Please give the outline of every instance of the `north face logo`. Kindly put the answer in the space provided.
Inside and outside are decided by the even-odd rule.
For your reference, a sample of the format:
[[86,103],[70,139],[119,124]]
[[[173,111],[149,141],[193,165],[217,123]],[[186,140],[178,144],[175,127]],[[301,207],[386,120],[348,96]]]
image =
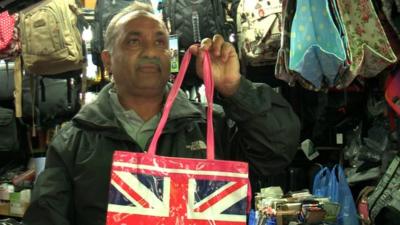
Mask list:
[[191,144],[186,146],[186,148],[192,151],[203,150],[207,149],[206,148],[206,145],[204,141],[200,140],[196,140],[198,141],[193,141]]

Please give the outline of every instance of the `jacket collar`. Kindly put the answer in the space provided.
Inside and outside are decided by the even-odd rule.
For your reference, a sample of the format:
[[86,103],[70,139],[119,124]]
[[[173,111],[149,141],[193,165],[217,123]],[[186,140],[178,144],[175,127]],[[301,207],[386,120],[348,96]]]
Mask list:
[[[112,110],[109,103],[110,97],[109,92],[113,85],[113,82],[105,86],[99,93],[97,99],[91,103],[84,105],[77,115],[73,118],[73,122],[78,125],[87,129],[92,129],[100,131],[110,131],[114,132],[122,130],[119,125],[117,119]],[[175,120],[185,118],[192,118],[205,119],[205,114],[201,112],[201,108],[200,104],[194,104],[188,100],[184,93],[180,91],[174,103],[169,116],[168,121],[164,130],[167,130],[175,126],[168,122]],[[168,93],[172,85],[168,83],[167,89]]]

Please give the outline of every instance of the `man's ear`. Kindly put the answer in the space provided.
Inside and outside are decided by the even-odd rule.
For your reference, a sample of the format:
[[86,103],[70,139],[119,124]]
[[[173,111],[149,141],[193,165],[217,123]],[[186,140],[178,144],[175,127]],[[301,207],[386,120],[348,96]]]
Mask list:
[[101,58],[106,71],[109,71],[107,72],[112,73],[111,68],[111,56],[109,51],[107,50],[103,50],[101,54]]

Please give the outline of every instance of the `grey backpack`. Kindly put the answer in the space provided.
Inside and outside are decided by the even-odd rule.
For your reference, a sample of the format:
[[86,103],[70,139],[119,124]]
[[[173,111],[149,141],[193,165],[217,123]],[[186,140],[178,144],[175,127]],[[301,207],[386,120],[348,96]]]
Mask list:
[[[388,211],[391,211],[392,214],[397,212],[397,215],[400,215],[400,157],[398,154],[392,161],[389,166],[382,178],[379,182],[374,191],[368,198],[368,202],[371,220],[375,221],[383,211],[389,209]],[[398,219],[393,218],[393,223],[395,219],[398,223]]]

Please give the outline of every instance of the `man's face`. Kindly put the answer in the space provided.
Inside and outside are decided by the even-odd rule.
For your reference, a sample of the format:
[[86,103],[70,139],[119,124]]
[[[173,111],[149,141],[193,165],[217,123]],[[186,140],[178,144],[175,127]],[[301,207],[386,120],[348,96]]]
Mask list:
[[161,22],[149,15],[134,15],[128,15],[122,19],[120,23],[116,25],[117,31],[116,39],[114,43],[113,51],[105,61],[105,65],[110,69],[113,75],[119,95],[159,95],[163,93],[170,74],[170,53],[168,44],[168,35],[167,31]]

